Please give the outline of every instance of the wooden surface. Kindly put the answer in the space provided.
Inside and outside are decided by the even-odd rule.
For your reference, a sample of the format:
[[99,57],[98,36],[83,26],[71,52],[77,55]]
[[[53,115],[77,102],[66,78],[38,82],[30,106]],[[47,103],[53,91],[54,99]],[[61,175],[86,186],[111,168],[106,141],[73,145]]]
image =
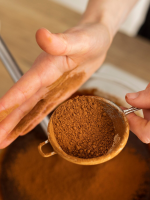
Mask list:
[[[0,12],[1,34],[5,42],[9,48],[24,73],[30,68],[35,59],[39,54],[41,50],[36,43],[35,38],[35,34],[38,28],[43,27],[48,29],[52,32],[62,32],[71,27],[77,24],[80,18],[80,14],[79,14],[49,0],[0,0]],[[109,62],[117,66],[146,80],[150,81],[150,75],[149,77],[150,67],[150,43],[141,39],[137,38],[131,38],[121,33],[118,33],[115,38],[113,43],[109,51],[105,62]],[[9,76],[1,63],[0,64],[0,98],[13,84],[13,82]]]
[[150,82],[150,42],[147,40],[143,39],[139,37],[130,37],[122,33],[118,33],[114,39],[110,49],[109,49],[107,57],[105,62],[109,62],[117,66],[122,69]]

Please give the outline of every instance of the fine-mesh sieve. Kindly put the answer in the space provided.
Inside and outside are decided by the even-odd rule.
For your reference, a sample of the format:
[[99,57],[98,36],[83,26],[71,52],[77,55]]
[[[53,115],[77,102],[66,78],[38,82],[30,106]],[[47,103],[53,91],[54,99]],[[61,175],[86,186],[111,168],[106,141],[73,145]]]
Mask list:
[[[38,147],[40,154],[44,157],[48,157],[53,155],[58,154],[65,159],[71,162],[82,165],[93,165],[102,163],[107,161],[113,158],[117,155],[119,154],[126,144],[127,141],[129,136],[129,127],[126,115],[132,112],[139,110],[140,109],[132,107],[123,111],[121,108],[112,102],[104,98],[95,96],[88,96],[88,98],[94,98],[98,100],[103,104],[105,112],[107,112],[107,113],[112,120],[115,131],[114,141],[112,146],[106,154],[99,157],[85,159],[72,156],[64,152],[58,143],[55,136],[53,126],[53,115],[55,112],[55,110],[51,117],[48,126],[48,140],[47,140],[39,145]],[[45,153],[42,151],[42,147],[46,144],[48,143],[49,141],[52,146],[54,151],[49,153]]]

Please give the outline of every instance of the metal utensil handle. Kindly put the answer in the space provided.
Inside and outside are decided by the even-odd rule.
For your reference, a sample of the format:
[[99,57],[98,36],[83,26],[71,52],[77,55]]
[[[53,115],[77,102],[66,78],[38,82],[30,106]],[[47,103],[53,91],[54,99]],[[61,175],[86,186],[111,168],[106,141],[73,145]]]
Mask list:
[[50,142],[47,140],[39,144],[38,149],[40,154],[44,157],[48,157],[52,156],[56,154],[56,152],[54,152],[54,151],[49,153],[45,153],[42,151],[42,147],[46,144]]
[[122,111],[126,114],[124,115],[127,115],[131,113],[136,111],[141,110],[141,109],[134,107],[132,107],[130,108]]
[[[0,37],[0,59],[3,63],[5,67],[10,75],[14,82],[16,82],[22,77],[23,73],[19,67],[19,66],[13,57],[3,40],[1,36]],[[42,128],[46,134],[47,136],[47,128],[49,120],[50,119],[46,116],[40,124]]]

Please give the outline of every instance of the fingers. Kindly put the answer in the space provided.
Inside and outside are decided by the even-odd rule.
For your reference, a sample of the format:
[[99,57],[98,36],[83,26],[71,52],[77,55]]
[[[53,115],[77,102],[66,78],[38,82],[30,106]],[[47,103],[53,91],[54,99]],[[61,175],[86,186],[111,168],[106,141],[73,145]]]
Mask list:
[[150,143],[150,121],[149,121],[138,116],[133,113],[132,113],[128,115],[127,114],[127,118],[129,123],[130,129],[142,142],[146,143]]
[[[50,85],[55,81],[62,75],[65,70],[64,68],[63,70],[63,65],[61,65],[61,68],[57,68],[56,66],[60,66],[60,63],[62,63],[62,57],[60,57],[57,61],[46,53],[42,53],[36,60],[31,69],[6,93],[0,100],[0,122],[6,118],[11,112],[21,105],[37,92],[37,91],[43,87]],[[57,63],[59,60],[59,65]]]
[[12,136],[11,132],[1,144],[0,142],[0,149],[4,149],[5,148],[9,145],[16,139],[17,139],[19,135],[17,134],[16,134]]
[[0,100],[0,121],[1,121],[9,114],[23,103],[31,97],[31,95],[32,95],[37,92],[37,91],[41,86],[41,82],[39,78],[39,77],[35,71],[36,70],[31,70],[28,72],[15,84],[14,85]]
[[36,38],[37,42],[42,49],[46,52],[52,55],[71,55],[81,53],[85,53],[89,48],[89,39],[87,36],[80,32],[70,33],[64,33],[54,34],[50,33],[47,29],[41,28],[43,29],[39,29],[36,34]]
[[149,83],[145,90],[137,92],[138,93],[128,93],[126,96],[126,101],[131,105],[135,107],[137,107],[143,109],[144,119],[140,117],[135,115],[134,113],[127,115],[127,116],[129,123],[131,131],[136,134],[141,141],[145,143],[150,143],[150,85]]
[[145,90],[135,93],[128,93],[126,96],[126,101],[131,105],[135,107],[146,109],[149,109],[150,107],[150,85],[148,85],[148,86]]
[[149,88],[150,88],[150,83],[149,83],[146,88],[146,89]]
[[[6,146],[12,142],[21,133],[20,128],[20,123],[22,126],[22,130],[25,132],[30,129],[35,125],[58,103],[58,99],[64,100],[66,95],[66,97],[74,91],[86,80],[87,76],[89,77],[100,65],[104,59],[107,50],[110,43],[109,36],[106,29],[102,26],[96,25],[94,24],[92,28],[88,26],[87,30],[81,28],[80,30],[76,28],[72,30],[62,34],[53,34],[49,33],[46,29],[41,29],[37,32],[36,37],[38,43],[45,52],[40,55],[36,60],[32,67],[7,93],[0,101],[0,132],[1,137],[0,146],[2,148]],[[47,88],[58,79],[67,71],[70,73],[66,73],[66,83],[56,85],[53,89],[54,95],[52,95],[50,90],[45,102],[44,106],[42,101],[39,109],[39,103],[36,104],[37,99],[32,99],[32,102],[29,103],[30,99],[42,88]],[[28,112],[30,108],[34,106],[35,103],[36,105],[28,115],[29,122],[30,122],[28,127],[26,117],[24,117],[25,121],[21,120],[24,115],[26,110]],[[79,69],[78,73],[71,73],[75,67]],[[19,121],[19,129],[13,128]],[[39,110],[38,116],[34,113]],[[60,92],[61,96],[58,96],[58,92]],[[46,110],[44,109],[47,104]],[[73,54],[73,56],[67,56]],[[86,52],[89,51],[89,54]],[[33,115],[31,116],[31,112]]]
[[18,132],[12,134],[12,132],[8,134],[6,138],[3,142],[0,142],[0,149],[4,149],[5,148],[9,145],[15,140],[17,139],[19,135]]
[[[67,68],[67,63],[65,66],[64,63],[66,62],[62,62],[64,58],[61,55],[57,60],[55,56],[51,56],[46,53],[42,53],[37,59],[33,65],[32,69],[23,76],[4,96],[0,101],[0,136],[0,143],[1,143],[7,139],[9,133],[12,132],[14,136],[21,134],[20,129],[16,131],[12,131],[14,128],[27,113],[38,103],[39,97],[42,98],[41,97],[45,95],[47,91],[47,87],[51,85],[53,83],[64,73]],[[23,130],[23,128],[26,128],[25,123],[21,130]],[[40,93],[41,90],[44,93]],[[60,67],[55,67],[58,66]]]
[[[0,124],[0,144],[7,138],[10,133],[20,121],[25,115],[27,115],[37,103],[41,98],[43,96],[44,90],[41,90],[38,92],[27,101],[16,109],[3,120]],[[17,134],[21,134],[22,133],[18,131]],[[15,134],[14,135],[15,137]]]

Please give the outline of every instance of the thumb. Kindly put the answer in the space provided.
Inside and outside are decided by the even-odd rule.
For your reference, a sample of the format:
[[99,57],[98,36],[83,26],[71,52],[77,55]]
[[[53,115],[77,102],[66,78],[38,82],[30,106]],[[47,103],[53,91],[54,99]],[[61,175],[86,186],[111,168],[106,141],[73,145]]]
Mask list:
[[87,37],[83,37],[83,35],[81,32],[71,33],[63,33],[53,34],[46,29],[44,28],[42,28],[38,30],[36,34],[36,39],[39,46],[46,52],[52,55],[71,55],[79,53],[85,53],[87,50],[89,45],[88,44],[88,39]]
[[150,109],[150,89],[149,84],[148,86],[145,90],[134,93],[130,93],[126,94],[125,98],[126,98],[127,103],[128,103],[133,106],[138,108],[145,109]]
[[150,121],[149,121],[138,116],[134,113],[130,113],[132,114],[127,115],[127,118],[129,123],[130,129],[142,142],[146,143],[150,143]]
[[126,94],[126,101],[131,105],[135,107],[141,108],[143,109],[144,117],[145,119],[142,118],[133,113],[132,113],[128,115],[127,116],[130,127],[130,130],[137,135],[137,136],[142,142],[146,143],[150,143],[150,120],[149,122],[150,116],[150,83],[145,90],[137,92],[138,93],[130,93]]

